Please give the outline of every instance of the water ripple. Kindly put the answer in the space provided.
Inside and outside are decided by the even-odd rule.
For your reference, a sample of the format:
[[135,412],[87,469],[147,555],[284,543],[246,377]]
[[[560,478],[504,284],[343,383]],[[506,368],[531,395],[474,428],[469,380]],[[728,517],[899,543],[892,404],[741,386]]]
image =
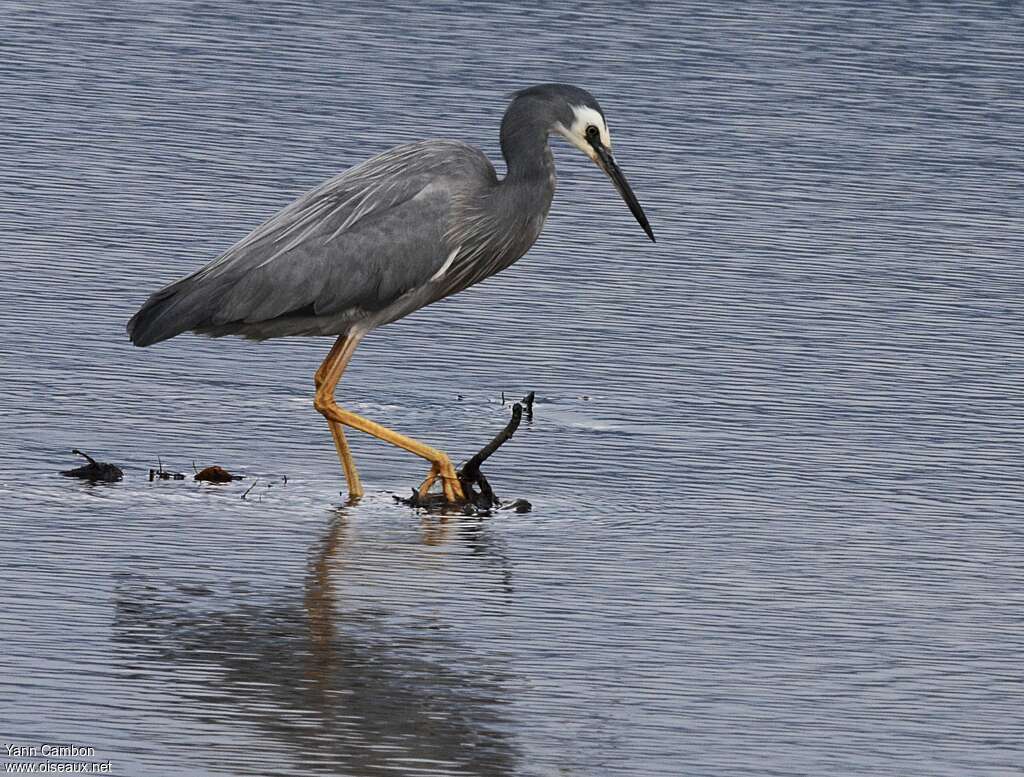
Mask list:
[[[312,3],[180,5],[6,3],[0,139],[5,280],[0,286],[0,495],[3,499],[0,684],[5,742],[28,746],[61,740],[91,747],[120,774],[745,775],[1008,775],[1020,772],[1024,723],[1019,707],[1024,565],[1019,561],[1024,354],[1020,140],[1024,130],[1020,9],[1012,4],[885,8],[842,3],[549,5],[528,11],[500,3],[326,7]],[[496,125],[507,91],[554,79],[592,88],[607,111],[618,155],[660,240],[649,244],[598,170],[560,143],[558,195],[539,245],[507,273],[368,337],[341,385],[342,403],[465,457],[506,422],[510,400],[537,391],[536,412],[488,470],[501,495],[530,499],[534,513],[442,521],[395,507],[392,497],[423,477],[423,464],[365,438],[351,438],[369,497],[347,508],[331,443],[311,404],[312,372],[328,345],[314,340],[257,344],[183,337],[144,351],[127,345],[123,323],[154,288],[201,265],[310,186],[379,150],[420,137],[461,137],[498,159]],[[90,486],[59,477],[76,446],[125,466],[123,483]],[[182,473],[215,462],[247,476],[225,487],[146,479],[158,462]]]

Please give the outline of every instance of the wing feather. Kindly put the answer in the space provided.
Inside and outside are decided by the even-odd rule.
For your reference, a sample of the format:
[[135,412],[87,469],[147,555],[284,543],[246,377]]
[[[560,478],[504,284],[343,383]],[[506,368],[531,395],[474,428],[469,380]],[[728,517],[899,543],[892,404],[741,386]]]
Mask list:
[[[134,343],[145,346],[188,330],[246,334],[246,326],[292,315],[334,316],[381,309],[412,288],[427,283],[444,263],[452,248],[445,234],[454,197],[497,177],[483,154],[464,144],[448,141],[425,141],[395,148],[343,173],[308,192],[197,272],[156,292],[130,321],[127,329]],[[260,336],[274,336],[274,326],[263,325]]]

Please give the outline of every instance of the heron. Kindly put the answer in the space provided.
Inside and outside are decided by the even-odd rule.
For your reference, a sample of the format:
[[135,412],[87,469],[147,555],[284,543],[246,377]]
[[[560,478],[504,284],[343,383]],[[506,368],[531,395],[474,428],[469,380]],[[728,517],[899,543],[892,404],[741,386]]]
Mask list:
[[215,337],[234,335],[256,340],[292,336],[334,336],[335,342],[314,375],[314,407],[327,420],[352,500],[361,498],[363,489],[343,427],[369,434],[427,460],[431,468],[418,490],[424,498],[439,479],[444,500],[457,504],[466,498],[451,460],[445,452],[340,407],[335,400],[336,388],[360,341],[372,330],[474,285],[514,264],[535,244],[548,215],[556,185],[555,165],[548,138],[554,134],[563,137],[603,169],[648,237],[655,239],[646,215],[613,156],[612,143],[604,113],[596,99],[586,90],[566,84],[540,84],[513,93],[500,125],[500,145],[507,172],[501,179],[483,151],[454,140],[428,140],[405,144],[379,154],[308,191],[200,270],[153,293],[126,325],[135,346],[149,346],[188,331]]

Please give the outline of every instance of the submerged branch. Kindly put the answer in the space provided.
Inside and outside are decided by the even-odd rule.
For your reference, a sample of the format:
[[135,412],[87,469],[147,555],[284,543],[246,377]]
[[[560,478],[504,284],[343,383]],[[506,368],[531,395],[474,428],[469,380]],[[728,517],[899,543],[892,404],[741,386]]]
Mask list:
[[[442,510],[456,508],[465,512],[488,511],[494,508],[513,509],[517,512],[528,512],[531,506],[524,500],[518,500],[508,505],[503,505],[481,470],[481,466],[503,445],[511,439],[521,424],[524,411],[523,406],[518,402],[513,405],[511,418],[503,429],[489,442],[468,460],[456,473],[459,479],[466,500],[458,503],[449,502],[442,493],[431,493],[423,496],[414,488],[410,497],[406,499],[395,496],[395,499],[410,506],[432,510]],[[532,409],[533,392],[526,399]]]
[[82,478],[90,481],[115,482],[120,481],[123,477],[123,472],[118,466],[103,462],[98,462],[89,455],[77,449],[73,449],[72,453],[85,457],[88,463],[80,467],[63,471],[59,473],[65,476]]

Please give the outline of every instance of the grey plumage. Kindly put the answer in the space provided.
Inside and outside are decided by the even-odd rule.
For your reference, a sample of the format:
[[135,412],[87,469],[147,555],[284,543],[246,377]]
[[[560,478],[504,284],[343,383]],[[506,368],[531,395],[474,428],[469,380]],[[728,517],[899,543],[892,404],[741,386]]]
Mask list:
[[[256,339],[295,335],[343,335],[357,328],[364,332],[466,288],[513,264],[534,244],[546,219],[555,187],[554,163],[548,144],[548,133],[571,127],[583,106],[604,117],[595,99],[584,91],[567,85],[549,84],[517,92],[502,121],[501,146],[509,171],[500,181],[491,162],[478,150],[459,142],[440,140],[413,143],[389,150],[309,191],[201,270],[156,292],[130,320],[127,331],[135,345],[146,346],[190,330],[214,336],[236,334]],[[609,150],[595,147],[599,165],[614,164]],[[623,184],[609,171],[624,197]]]

